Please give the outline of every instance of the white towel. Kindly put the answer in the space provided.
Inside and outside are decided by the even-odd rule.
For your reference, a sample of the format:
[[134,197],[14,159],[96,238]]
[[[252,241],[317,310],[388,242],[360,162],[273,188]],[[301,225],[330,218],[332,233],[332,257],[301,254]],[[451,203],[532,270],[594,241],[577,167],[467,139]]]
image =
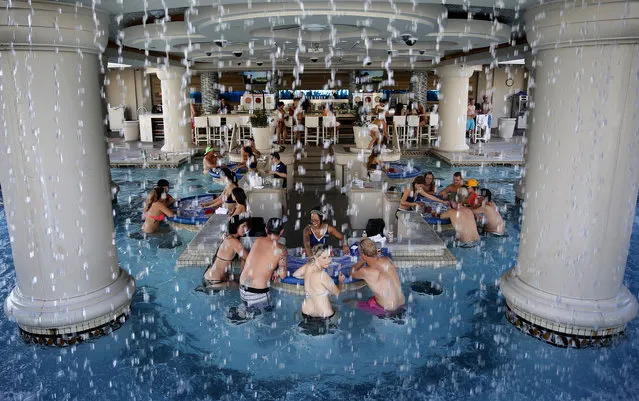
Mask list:
[[225,208],[222,207],[215,210],[215,214],[219,214],[224,215],[228,214],[229,210]]

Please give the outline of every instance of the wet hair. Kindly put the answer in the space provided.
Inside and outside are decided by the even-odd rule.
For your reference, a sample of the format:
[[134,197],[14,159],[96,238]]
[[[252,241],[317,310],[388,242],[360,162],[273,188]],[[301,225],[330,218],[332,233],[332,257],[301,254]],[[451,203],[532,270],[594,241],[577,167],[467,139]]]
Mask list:
[[237,178],[235,174],[227,167],[222,167],[220,170],[221,172],[231,183],[236,184],[237,184]]
[[320,243],[321,244],[316,244],[311,250],[312,257],[319,257],[323,252],[328,251],[330,252],[330,246]]
[[247,197],[245,191],[241,188],[237,187],[232,190],[232,194],[236,201],[236,203],[240,204],[246,207],[247,205],[246,206]]
[[322,212],[321,211],[321,207],[317,206],[318,207],[315,207],[310,211],[309,216],[313,214],[317,214],[318,215],[320,220],[320,224],[323,224],[324,220],[324,217]]
[[426,176],[430,175],[433,176],[433,179],[431,183],[429,184],[425,184],[425,188],[426,192],[434,192],[435,190],[435,179],[434,175],[432,171],[427,171],[424,175],[424,180],[426,180]]
[[369,154],[367,165],[367,169],[373,169],[372,165],[375,158],[377,158],[380,154],[379,149],[378,151],[377,147],[373,147],[373,148],[370,155]]
[[415,177],[411,185],[411,187],[415,196],[416,196],[416,185],[425,185],[425,177],[420,175]]
[[164,186],[157,186],[152,189],[147,198],[145,203],[144,210],[148,211],[153,203],[157,201],[162,200],[162,196],[165,192],[165,190]]
[[486,203],[491,201],[492,199],[492,194],[490,190],[485,188],[480,190],[480,194],[479,195],[483,197],[485,202]]
[[462,176],[461,172],[456,172],[452,175],[455,177],[459,177],[462,178]]
[[369,257],[373,257],[377,255],[377,248],[374,242],[367,238],[365,238],[360,241],[359,246],[359,253]]
[[230,218],[228,222],[227,227],[228,234],[232,235],[236,235],[239,231],[239,227],[244,223],[248,223],[247,219],[239,215],[235,215]]
[[246,146],[242,149],[245,150],[243,151],[247,153],[249,157],[252,156],[253,156],[253,151],[251,147],[250,146]]
[[170,186],[168,180],[164,179],[159,179],[156,185],[158,187],[166,187]]
[[278,108],[282,106],[284,106],[284,102],[280,101],[277,103],[277,106]]
[[280,154],[277,152],[273,152],[271,155],[271,157],[275,159],[280,160]]
[[454,201],[457,203],[461,203],[468,197],[469,193],[467,189],[463,187],[459,189],[458,190],[455,194]]

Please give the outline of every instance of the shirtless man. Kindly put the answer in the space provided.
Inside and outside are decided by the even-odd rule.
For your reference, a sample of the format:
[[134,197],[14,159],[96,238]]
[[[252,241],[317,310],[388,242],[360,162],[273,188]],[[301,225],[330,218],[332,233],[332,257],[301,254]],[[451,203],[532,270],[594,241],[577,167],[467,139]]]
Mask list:
[[497,235],[502,237],[505,233],[505,225],[496,205],[492,200],[492,193],[487,189],[482,189],[479,198],[480,206],[472,210],[475,215],[479,216],[479,215],[483,216],[480,220],[484,229],[484,233]]
[[232,261],[237,254],[240,257],[243,265],[249,253],[244,248],[239,239],[241,237],[245,235],[248,230],[247,224],[247,220],[237,215],[230,218],[227,228],[227,234],[219,246],[214,258],[204,274],[203,280],[203,284],[206,289],[219,288],[227,287],[230,283],[228,276],[228,271]]
[[473,247],[479,245],[479,240],[480,240],[473,211],[462,204],[467,194],[465,188],[459,190],[451,201],[451,207],[445,212],[438,216],[443,219],[449,218],[456,231],[457,246],[467,248]]
[[271,278],[276,282],[280,279],[287,277],[287,251],[285,246],[278,243],[279,239],[283,233],[283,224],[281,219],[277,218],[270,218],[266,226],[267,237],[259,237],[253,244],[240,277],[240,295],[246,307],[253,308],[264,309],[270,307],[269,285]]
[[381,316],[392,314],[401,310],[405,304],[405,297],[401,289],[401,283],[395,267],[392,262],[388,257],[382,257],[378,256],[376,245],[372,240],[365,238],[359,244],[360,260],[353,265],[350,275],[356,279],[363,279],[374,294],[369,300],[358,302],[357,308],[369,311],[376,315]]
[[448,195],[452,193],[456,193],[463,185],[463,181],[461,172],[455,172],[453,176],[453,183],[447,186],[438,193],[438,196],[444,199],[444,200],[447,199]]
[[208,174],[211,169],[218,167],[218,158],[221,156],[215,151],[214,151],[213,147],[207,147],[203,161],[203,174]]

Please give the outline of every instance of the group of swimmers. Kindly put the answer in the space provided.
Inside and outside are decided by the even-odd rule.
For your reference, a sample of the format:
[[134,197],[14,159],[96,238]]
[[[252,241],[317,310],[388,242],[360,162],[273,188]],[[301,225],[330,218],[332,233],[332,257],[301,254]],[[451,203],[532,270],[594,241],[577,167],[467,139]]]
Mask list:
[[[288,253],[286,247],[278,242],[284,233],[283,221],[278,218],[271,218],[266,225],[266,236],[257,238],[248,252],[238,239],[249,231],[249,220],[241,216],[233,216],[228,223],[228,229],[211,263],[204,273],[203,284],[207,290],[227,288],[235,285],[233,278],[229,274],[232,261],[236,256],[240,258],[241,271],[238,284],[244,310],[248,312],[259,312],[271,309],[270,284],[285,278],[291,274],[288,270]],[[347,276],[340,272],[337,285],[327,272],[334,250],[326,243],[326,237],[329,233],[342,243],[344,236],[333,227],[323,222],[322,212],[315,209],[311,212],[311,223],[305,231],[304,245],[308,253],[308,262],[293,272],[292,277],[304,280],[305,297],[301,310],[304,319],[313,322],[327,322],[336,314],[330,300],[330,295],[338,296],[342,291],[342,284]],[[376,245],[372,240],[366,238],[359,242],[360,259],[352,266],[349,275],[355,279],[363,279],[375,295],[366,301],[357,302],[356,306],[380,316],[393,316],[401,311],[405,303],[405,297],[401,289],[401,284],[395,267],[390,259],[379,255]],[[347,244],[341,243],[345,252],[349,251]],[[317,230],[322,232],[320,240],[316,234]]]
[[425,201],[429,201],[443,204],[449,207],[444,213],[438,213],[436,207],[431,209],[434,217],[450,220],[456,232],[457,245],[463,247],[472,247],[479,244],[479,236],[478,225],[484,233],[499,236],[505,235],[505,225],[497,206],[492,200],[492,192],[487,189],[479,189],[477,180],[471,178],[464,182],[460,172],[455,172],[453,176],[453,182],[437,193],[434,174],[429,171],[423,176],[419,176],[414,179],[411,185],[404,190],[400,203],[400,210],[423,210]]

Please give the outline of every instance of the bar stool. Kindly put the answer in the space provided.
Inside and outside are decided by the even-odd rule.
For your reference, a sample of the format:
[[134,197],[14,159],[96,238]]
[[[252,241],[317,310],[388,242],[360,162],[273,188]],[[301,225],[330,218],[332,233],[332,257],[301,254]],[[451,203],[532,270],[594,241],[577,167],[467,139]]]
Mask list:
[[250,138],[251,136],[251,126],[250,117],[248,116],[242,116],[238,118],[239,140],[242,141]]
[[[335,116],[325,116],[322,120],[322,142],[328,141],[332,141],[334,144],[338,143],[339,139],[337,135],[337,122]],[[332,131],[332,135],[329,136],[329,131]]]
[[195,141],[196,145],[200,145],[201,141],[208,145],[210,137],[210,129],[208,123],[208,118],[205,116],[194,117],[194,131]]
[[393,116],[393,129],[394,135],[397,139],[398,143],[405,143],[406,137],[406,116]]
[[293,120],[294,120],[292,116],[289,116],[289,117],[285,119],[285,126],[290,136],[290,143],[293,144],[294,144],[295,140],[295,136],[293,126]]
[[[313,140],[317,146],[319,143],[320,132],[319,121],[319,117],[311,117],[307,116],[305,119],[305,126],[304,133],[305,131],[304,139],[306,145]],[[311,133],[309,129],[313,129],[314,133]]]
[[438,113],[432,112],[429,115],[429,121],[427,129],[429,134],[429,145],[431,145],[430,141],[431,142],[436,142],[438,138],[438,135],[439,117]]
[[208,117],[209,133],[210,133],[209,142],[212,143],[218,142],[220,146],[224,140],[222,135],[222,131],[221,116],[219,115],[212,115]]
[[410,115],[406,117],[407,121],[407,129],[406,127],[407,133],[405,139],[405,144],[406,148],[410,147],[410,142],[413,141],[415,142],[415,146],[417,146],[420,133],[419,116],[414,115]]

